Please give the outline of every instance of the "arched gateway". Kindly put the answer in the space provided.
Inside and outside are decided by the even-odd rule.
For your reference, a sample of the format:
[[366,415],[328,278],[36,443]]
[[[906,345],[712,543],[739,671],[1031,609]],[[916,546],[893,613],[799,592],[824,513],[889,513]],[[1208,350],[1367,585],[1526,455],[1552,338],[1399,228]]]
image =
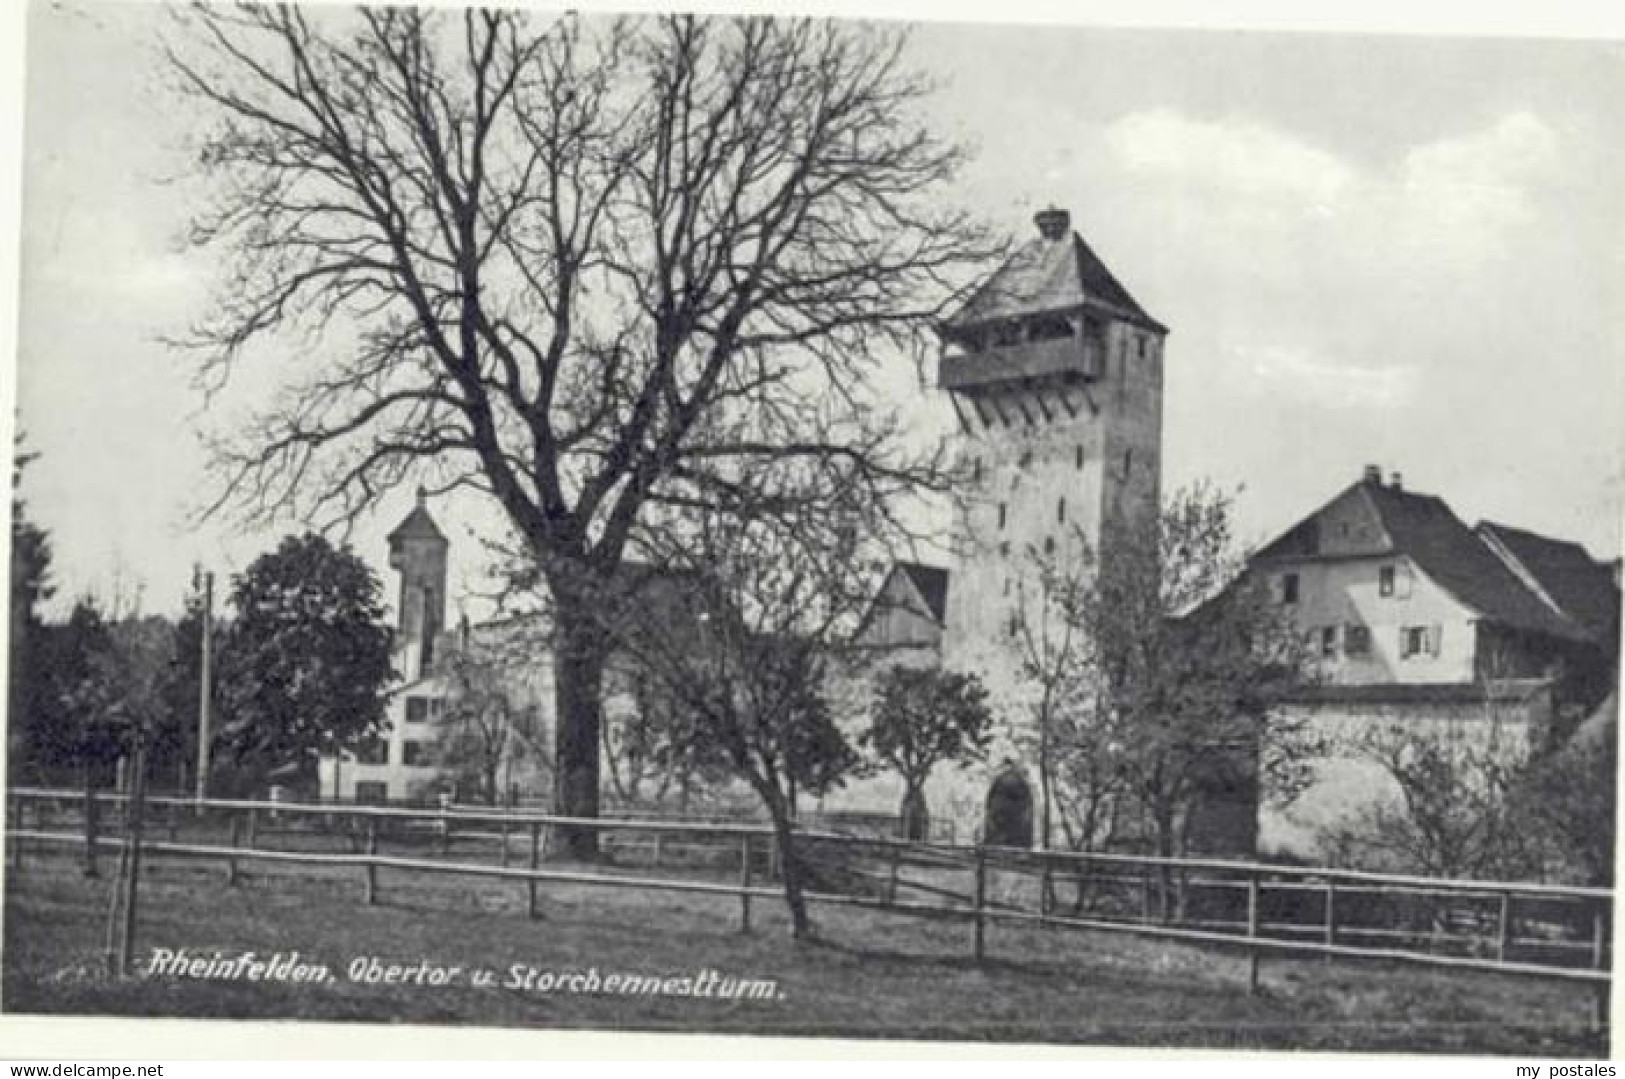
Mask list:
[[984,845],[1031,849],[1033,843],[1033,798],[1030,786],[1019,767],[1007,761],[989,786],[986,802],[983,836]]

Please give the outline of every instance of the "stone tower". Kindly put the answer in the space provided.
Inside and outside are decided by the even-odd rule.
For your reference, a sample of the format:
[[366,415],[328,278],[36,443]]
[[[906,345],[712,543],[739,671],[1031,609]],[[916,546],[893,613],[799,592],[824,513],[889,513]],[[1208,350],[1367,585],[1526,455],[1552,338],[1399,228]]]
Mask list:
[[420,486],[415,507],[388,536],[390,566],[400,573],[400,588],[397,641],[398,667],[404,679],[410,682],[428,673],[433,666],[435,640],[445,623],[448,542],[426,509],[426,493]]
[[1023,690],[1013,628],[1019,606],[1036,591],[1035,553],[1067,562],[1082,558],[1084,547],[1106,564],[1125,525],[1156,510],[1159,498],[1164,339],[1168,330],[1145,312],[1072,227],[1067,211],[1051,208],[1035,215],[1039,235],[1025,244],[938,330],[944,344],[938,383],[950,393],[958,417],[957,454],[970,485],[957,516],[943,639],[944,664],[982,675],[995,708],[1014,724],[1021,721]]

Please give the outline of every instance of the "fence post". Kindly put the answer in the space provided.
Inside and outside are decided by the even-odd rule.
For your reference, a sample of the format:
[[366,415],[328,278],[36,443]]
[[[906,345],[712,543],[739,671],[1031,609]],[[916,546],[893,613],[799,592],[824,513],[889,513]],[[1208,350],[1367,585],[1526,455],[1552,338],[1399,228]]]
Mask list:
[[501,854],[500,863],[503,868],[509,867],[509,839],[510,823],[505,815],[501,824]]
[[251,806],[247,811],[246,832],[244,844],[245,848],[251,850],[256,849],[257,843],[257,810]]
[[1051,894],[1052,888],[1052,867],[1047,850],[1042,856],[1042,868],[1040,880],[1039,912],[1041,922],[1045,921],[1052,912],[1051,908],[1052,900]]
[[752,863],[751,836],[748,832],[742,837],[740,882],[741,890],[741,933],[751,932],[751,901],[750,890],[752,886]]
[[985,952],[985,939],[984,911],[986,880],[986,870],[985,849],[979,845],[976,850],[974,888],[974,957],[979,962],[983,960]]
[[[1336,944],[1336,879],[1328,876],[1326,884],[1326,910],[1325,943],[1330,946]],[[1331,961],[1332,955],[1328,954],[1324,957],[1327,962]]]
[[84,820],[85,824],[85,848],[84,877],[95,878],[99,877],[98,854],[98,805],[94,789],[87,784],[85,794]]
[[1499,936],[1497,952],[1497,959],[1502,962],[1506,962],[1514,941],[1513,902],[1512,892],[1503,892],[1500,897],[1499,924]]
[[[236,849],[241,841],[242,825],[243,821],[241,815],[233,812],[230,817],[230,825],[229,845],[232,850]],[[235,886],[238,881],[238,861],[234,854],[227,857],[227,886]]]
[[[1248,937],[1250,941],[1256,941],[1260,932],[1260,882],[1256,871],[1251,871],[1248,878],[1247,907]],[[1249,995],[1258,995],[1260,980],[1260,950],[1255,942],[1249,946],[1249,972],[1248,987]]]
[[1606,965],[1607,952],[1606,945],[1606,908],[1599,903],[1593,910],[1592,956],[1592,966],[1596,969],[1604,969]]
[[377,818],[370,815],[367,819],[367,852],[365,905],[375,905],[377,900],[377,869],[375,858],[378,852],[378,835]]
[[[533,874],[539,869],[542,850],[541,833],[542,825],[537,822],[532,822],[529,829],[530,835],[530,848],[529,867]],[[538,913],[537,880],[534,876],[527,878],[527,917],[535,919]]]
[[900,845],[892,845],[891,850],[887,896],[887,903],[892,905],[896,902],[900,869],[901,849]]
[[[23,832],[25,825],[24,811],[25,801],[20,795],[14,795],[11,799],[11,811],[7,816],[8,829],[14,833]],[[11,869],[18,869],[22,863],[22,839],[20,834],[14,834],[10,840],[9,857]]]

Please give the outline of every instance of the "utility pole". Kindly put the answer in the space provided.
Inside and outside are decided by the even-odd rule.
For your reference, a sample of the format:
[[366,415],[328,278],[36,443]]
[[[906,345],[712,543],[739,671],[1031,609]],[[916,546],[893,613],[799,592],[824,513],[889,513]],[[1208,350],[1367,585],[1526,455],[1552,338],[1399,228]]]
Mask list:
[[207,782],[210,764],[212,685],[212,615],[214,574],[206,571],[203,575],[203,604],[201,624],[199,717],[198,726],[197,771],[195,781],[195,797],[200,806],[207,796]]

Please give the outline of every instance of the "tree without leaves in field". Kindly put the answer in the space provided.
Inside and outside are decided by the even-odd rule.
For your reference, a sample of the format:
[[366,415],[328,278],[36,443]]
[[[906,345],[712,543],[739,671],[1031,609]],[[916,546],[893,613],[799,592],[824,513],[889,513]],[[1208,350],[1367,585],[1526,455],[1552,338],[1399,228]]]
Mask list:
[[234,616],[221,637],[217,686],[220,722],[212,759],[225,775],[226,786],[254,794],[273,780],[295,784],[313,779],[317,757],[353,749],[380,731],[384,718],[384,694],[395,675],[391,665],[391,633],[383,624],[379,584],[371,569],[346,548],[336,548],[316,534],[286,538],[276,549],[261,556],[233,580],[229,601]]
[[923,788],[938,764],[956,763],[962,766],[985,758],[991,738],[992,717],[987,704],[987,692],[975,676],[947,670],[893,666],[883,673],[874,688],[868,727],[861,733],[859,741],[883,766],[899,774],[905,787],[899,811],[904,836],[913,839],[928,839],[928,811]]
[[[929,87],[903,64],[903,39],[891,28],[808,20],[658,18],[604,22],[485,10],[448,14],[393,7],[317,16],[291,7],[194,7],[169,53],[182,90],[209,120],[197,156],[215,197],[194,226],[195,242],[221,251],[226,267],[215,309],[189,339],[204,350],[203,383],[217,387],[268,337],[309,336],[284,365],[284,392],[234,439],[216,444],[223,505],[265,518],[288,512],[347,523],[415,472],[440,489],[474,487],[496,501],[535,564],[557,610],[557,809],[577,816],[596,813],[605,639],[587,609],[626,559],[658,542],[663,510],[757,504],[787,468],[823,477],[804,497],[829,501],[854,484],[874,506],[945,485],[938,452],[909,453],[888,410],[874,410],[866,388],[878,367],[919,345],[919,330],[956,302],[960,284],[1000,252],[966,217],[942,208],[943,189],[963,156],[918,125],[916,109]],[[565,841],[585,853],[592,837],[572,830]],[[897,516],[877,516],[894,535],[907,532]],[[749,415],[749,427],[712,422]]]
[[849,635],[868,600],[876,574],[864,521],[872,509],[855,493],[832,513],[820,503],[782,515],[781,508],[799,505],[793,485],[786,484],[760,513],[740,504],[727,513],[693,516],[670,530],[658,564],[667,603],[650,604],[643,589],[606,604],[611,610],[637,608],[642,617],[609,614],[620,647],[671,701],[674,727],[667,736],[685,747],[693,762],[741,781],[755,794],[771,820],[794,937],[805,937],[811,930],[804,895],[810,869],[793,828],[798,794],[822,795],[858,771],[861,761],[835,721],[832,701]]
[[[1115,824],[1131,816],[1158,855],[1184,855],[1215,794],[1243,795],[1255,790],[1279,802],[1291,801],[1308,783],[1318,744],[1303,722],[1281,706],[1286,693],[1314,676],[1303,639],[1257,580],[1244,573],[1246,559],[1232,539],[1229,499],[1203,484],[1174,493],[1159,514],[1128,524],[1104,557],[1085,551],[1086,570],[1049,566],[1041,573],[1051,646],[1044,656],[1074,673],[1054,679],[1055,759],[1072,762],[1056,773],[1061,781],[1095,783],[1112,801],[1096,804],[1090,791],[1069,792],[1080,804],[1108,812]],[[1058,626],[1069,631],[1064,649],[1056,645]],[[1035,616],[1025,606],[1017,618],[1029,623]]]
[[490,633],[469,634],[442,653],[439,674],[446,679],[447,694],[436,722],[436,762],[462,785],[471,785],[486,804],[494,805],[504,797],[503,771],[526,765],[533,773],[551,774],[551,760],[538,706],[523,681],[526,670],[533,665],[528,634],[498,632],[493,640],[479,639]]

